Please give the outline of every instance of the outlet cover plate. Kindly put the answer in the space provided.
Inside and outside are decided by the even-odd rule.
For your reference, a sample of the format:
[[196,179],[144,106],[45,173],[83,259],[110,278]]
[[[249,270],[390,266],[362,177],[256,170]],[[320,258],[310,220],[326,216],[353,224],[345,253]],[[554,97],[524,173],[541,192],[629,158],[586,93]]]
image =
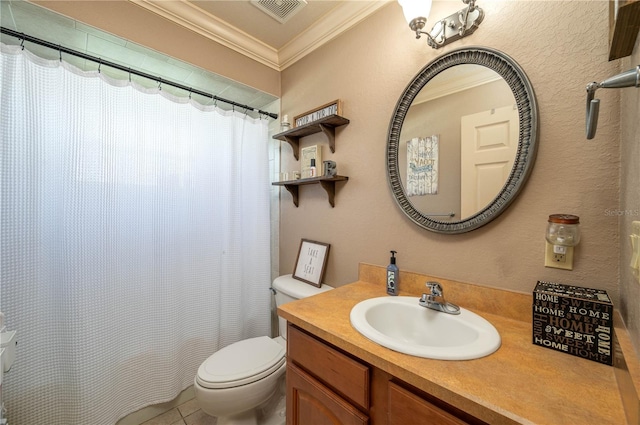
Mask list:
[[632,221],[632,232],[630,236],[631,246],[631,259],[630,266],[634,275],[640,283],[640,221]]

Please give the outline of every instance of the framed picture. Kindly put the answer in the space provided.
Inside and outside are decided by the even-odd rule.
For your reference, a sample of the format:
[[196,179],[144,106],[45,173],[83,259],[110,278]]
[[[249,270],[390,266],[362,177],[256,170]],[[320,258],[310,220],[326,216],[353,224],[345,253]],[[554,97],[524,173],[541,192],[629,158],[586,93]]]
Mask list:
[[329,252],[330,245],[325,243],[310,240],[302,238],[299,250],[293,274],[294,278],[302,281],[317,287],[321,287]]
[[[301,149],[301,178],[305,179],[306,178],[318,177],[319,175],[318,170],[322,169],[322,145],[313,145]],[[315,165],[316,169],[315,176],[311,171],[311,159],[315,160]]]
[[294,117],[294,126],[299,127],[316,121],[331,115],[341,115],[342,111],[342,102],[338,99],[321,106]]

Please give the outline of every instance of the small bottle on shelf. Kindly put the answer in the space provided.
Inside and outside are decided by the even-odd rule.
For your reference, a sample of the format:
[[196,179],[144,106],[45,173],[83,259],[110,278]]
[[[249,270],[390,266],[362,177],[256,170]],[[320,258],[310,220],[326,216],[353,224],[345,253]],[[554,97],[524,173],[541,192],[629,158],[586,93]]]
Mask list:
[[309,177],[317,177],[315,158],[312,158],[310,161],[310,167],[309,171],[310,175]]
[[284,115],[284,116],[281,123],[281,131],[284,131],[282,132],[289,130],[291,127],[291,125],[288,120],[288,115]]

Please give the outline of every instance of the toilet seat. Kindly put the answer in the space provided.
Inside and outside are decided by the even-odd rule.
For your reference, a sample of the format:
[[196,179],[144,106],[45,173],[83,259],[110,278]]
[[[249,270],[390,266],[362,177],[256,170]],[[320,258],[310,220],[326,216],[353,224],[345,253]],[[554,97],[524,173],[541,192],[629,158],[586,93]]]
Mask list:
[[200,366],[196,378],[197,383],[205,388],[214,389],[230,388],[245,385],[259,380],[271,374],[284,365],[286,349],[280,344],[267,336],[263,336],[244,340],[234,343],[218,351],[205,360]]

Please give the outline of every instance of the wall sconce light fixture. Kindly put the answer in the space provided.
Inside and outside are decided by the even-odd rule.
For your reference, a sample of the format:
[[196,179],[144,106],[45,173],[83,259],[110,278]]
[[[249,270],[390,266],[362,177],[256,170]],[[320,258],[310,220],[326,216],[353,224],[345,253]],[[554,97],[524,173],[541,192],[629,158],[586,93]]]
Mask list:
[[428,44],[435,49],[439,48],[473,33],[478,27],[484,18],[484,14],[483,10],[475,5],[475,0],[461,0],[467,7],[445,18],[438,21],[429,32],[422,31],[426,24],[431,8],[432,0],[397,0],[403,9],[403,12],[410,28],[415,31],[417,39],[421,38],[422,34],[426,35]]
[[573,250],[580,240],[579,217],[574,215],[564,214],[553,214],[549,216],[546,234],[545,266],[570,270],[573,270]]

